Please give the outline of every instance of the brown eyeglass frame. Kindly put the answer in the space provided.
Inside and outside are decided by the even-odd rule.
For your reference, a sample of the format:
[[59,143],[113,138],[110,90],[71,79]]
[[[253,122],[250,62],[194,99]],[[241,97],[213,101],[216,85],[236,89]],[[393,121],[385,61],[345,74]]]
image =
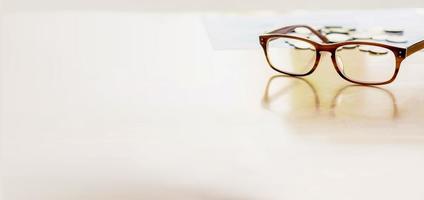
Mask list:
[[[285,74],[292,76],[305,76],[309,75],[314,72],[318,65],[321,56],[319,52],[325,51],[330,52],[332,61],[335,68],[338,74],[344,79],[350,82],[363,85],[381,85],[390,83],[394,81],[399,71],[402,61],[407,57],[423,49],[424,49],[424,40],[416,43],[406,48],[398,47],[376,42],[364,41],[348,41],[336,43],[330,43],[328,39],[318,31],[306,25],[293,25],[277,29],[273,31],[263,34],[259,36],[259,41],[264,51],[266,59],[270,67],[276,71]],[[393,76],[389,80],[382,82],[377,82],[373,83],[356,81],[351,79],[347,77],[341,72],[336,60],[336,50],[340,47],[346,45],[366,45],[382,47],[392,51],[396,58],[396,67]],[[316,59],[313,67],[307,72],[303,74],[294,74],[282,71],[273,66],[269,59],[267,50],[268,42],[272,40],[280,37],[295,39],[303,41],[308,43],[314,46],[316,51]],[[304,38],[287,34],[293,32],[297,28],[304,28],[308,29],[322,41],[322,43],[318,43],[314,41]]]

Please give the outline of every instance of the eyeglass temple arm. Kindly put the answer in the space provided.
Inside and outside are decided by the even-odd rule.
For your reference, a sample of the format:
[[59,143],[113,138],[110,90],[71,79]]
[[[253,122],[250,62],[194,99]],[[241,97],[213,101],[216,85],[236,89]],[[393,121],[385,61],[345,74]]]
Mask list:
[[409,56],[423,49],[424,49],[424,40],[421,41],[416,43],[408,47],[406,52],[406,56]]
[[270,32],[271,33],[276,33],[285,34],[289,33],[293,31],[297,28],[307,28],[309,30],[318,37],[325,43],[329,43],[329,40],[323,35],[316,30],[309,26],[305,25],[292,25],[294,26],[289,26],[281,28],[275,30]]

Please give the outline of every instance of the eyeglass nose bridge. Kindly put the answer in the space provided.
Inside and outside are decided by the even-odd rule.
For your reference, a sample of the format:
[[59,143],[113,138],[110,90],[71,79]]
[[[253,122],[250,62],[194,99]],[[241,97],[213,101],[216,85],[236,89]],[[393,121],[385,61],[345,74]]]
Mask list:
[[335,53],[335,48],[334,46],[330,44],[331,45],[321,45],[317,47],[317,51],[321,53],[322,52],[327,52],[331,54]]

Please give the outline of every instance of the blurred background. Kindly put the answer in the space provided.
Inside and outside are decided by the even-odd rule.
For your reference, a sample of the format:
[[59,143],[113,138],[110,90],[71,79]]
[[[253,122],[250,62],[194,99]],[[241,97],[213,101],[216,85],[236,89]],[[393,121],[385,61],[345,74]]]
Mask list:
[[[422,200],[424,180],[424,134],[424,92],[424,81],[421,76],[424,72],[424,56],[416,56],[403,71],[395,83],[383,89],[352,87],[337,74],[328,56],[309,81],[278,76],[267,65],[256,36],[269,28],[297,20],[298,15],[289,17],[285,13],[294,10],[341,10],[347,22],[360,15],[355,12],[365,10],[359,25],[369,22],[393,24],[397,21],[423,30],[423,9],[407,10],[396,13],[391,9],[387,15],[377,15],[376,9],[424,8],[424,0],[369,0],[365,1],[327,0],[319,1],[305,0],[31,0],[0,0],[0,9],[3,13],[0,23],[0,200],[239,200],[324,199],[328,200],[349,199]],[[317,23],[318,17],[305,15],[299,15]],[[345,20],[331,15],[330,19]]]
[[312,1],[310,0],[263,0],[259,1],[229,0],[2,0],[2,6],[3,10],[31,10],[84,9],[125,10],[150,11],[175,11],[179,12],[186,11],[248,11],[269,10],[288,11],[294,9],[371,9],[417,7],[424,7],[424,0],[411,0],[397,1],[383,0],[351,1],[329,0]]

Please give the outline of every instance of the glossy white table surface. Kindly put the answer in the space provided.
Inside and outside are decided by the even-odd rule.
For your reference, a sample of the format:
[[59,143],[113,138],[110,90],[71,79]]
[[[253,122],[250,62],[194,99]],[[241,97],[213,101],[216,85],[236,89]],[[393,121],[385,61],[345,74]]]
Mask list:
[[424,197],[424,53],[419,53],[404,62],[397,80],[392,84],[378,88],[354,86],[339,77],[330,63],[328,56],[323,59],[317,71],[304,80],[278,76],[266,65],[261,49],[214,51],[211,46],[200,18],[194,15],[148,14],[117,12],[24,12],[3,14],[0,29],[0,172],[0,200],[127,200],[144,199],[167,200],[183,199],[228,200],[307,200],[374,199],[397,200],[401,199],[418,200]]

